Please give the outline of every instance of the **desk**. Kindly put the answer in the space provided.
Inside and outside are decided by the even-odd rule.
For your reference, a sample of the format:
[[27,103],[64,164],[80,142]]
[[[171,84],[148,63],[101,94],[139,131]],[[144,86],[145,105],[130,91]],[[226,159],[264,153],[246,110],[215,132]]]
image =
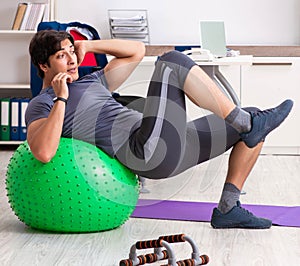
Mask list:
[[[240,99],[239,99],[231,85],[219,70],[219,66],[232,65],[251,65],[253,61],[253,57],[251,56],[238,56],[236,57],[231,57],[217,58],[212,61],[199,61],[195,60],[196,63],[215,81],[218,86],[236,105],[240,106]],[[188,57],[193,59],[192,55]]]

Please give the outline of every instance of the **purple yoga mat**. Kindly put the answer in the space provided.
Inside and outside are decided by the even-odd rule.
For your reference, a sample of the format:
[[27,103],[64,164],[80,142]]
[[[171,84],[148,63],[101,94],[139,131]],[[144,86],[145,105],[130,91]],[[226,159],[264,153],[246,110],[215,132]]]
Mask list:
[[[217,205],[216,203],[184,201],[154,200],[140,199],[131,217],[138,218],[164,219],[169,220],[195,221],[206,222],[210,222],[212,211]],[[300,227],[300,206],[281,206],[259,205],[242,204],[242,206],[257,216],[263,217],[272,220],[273,224],[274,225],[296,227]]]

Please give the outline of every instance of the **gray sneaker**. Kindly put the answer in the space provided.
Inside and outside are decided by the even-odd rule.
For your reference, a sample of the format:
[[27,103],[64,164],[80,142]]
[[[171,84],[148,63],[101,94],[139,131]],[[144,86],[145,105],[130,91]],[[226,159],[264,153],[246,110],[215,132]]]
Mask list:
[[271,227],[272,223],[272,221],[264,218],[261,218],[257,217],[247,210],[241,207],[240,201],[238,201],[236,206],[235,206],[228,212],[224,214],[223,214],[216,208],[214,208],[211,220],[211,224],[213,228],[238,228],[259,229],[267,229]]
[[286,100],[277,107],[261,111],[254,112],[250,112],[252,119],[252,127],[250,132],[240,134],[241,138],[249,148],[256,146],[259,142],[263,141],[268,134],[282,123],[291,111],[293,104],[293,100]]

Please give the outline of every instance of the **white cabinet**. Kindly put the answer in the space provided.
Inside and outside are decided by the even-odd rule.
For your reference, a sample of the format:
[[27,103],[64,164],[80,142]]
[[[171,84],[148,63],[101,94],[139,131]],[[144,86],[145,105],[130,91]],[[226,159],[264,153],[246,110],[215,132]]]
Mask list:
[[300,58],[296,57],[292,58],[276,57],[269,58],[255,57],[252,66],[242,66],[241,87],[241,98],[242,106],[256,106],[262,109],[268,108],[277,105],[285,99],[289,98],[294,101],[294,106],[290,115],[284,122],[267,137],[264,145],[263,152],[275,154],[299,154],[300,148],[300,73]]

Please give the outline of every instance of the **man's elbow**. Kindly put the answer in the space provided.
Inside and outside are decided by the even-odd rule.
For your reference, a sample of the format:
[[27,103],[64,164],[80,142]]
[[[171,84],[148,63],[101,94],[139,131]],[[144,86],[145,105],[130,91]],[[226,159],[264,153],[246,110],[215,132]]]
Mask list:
[[47,163],[51,161],[51,160],[54,156],[55,154],[52,153],[46,150],[39,149],[38,151],[34,152],[32,152],[35,158],[41,162],[43,163]]
[[144,43],[142,42],[137,42],[136,56],[138,61],[141,61],[144,57],[146,52],[146,48]]

